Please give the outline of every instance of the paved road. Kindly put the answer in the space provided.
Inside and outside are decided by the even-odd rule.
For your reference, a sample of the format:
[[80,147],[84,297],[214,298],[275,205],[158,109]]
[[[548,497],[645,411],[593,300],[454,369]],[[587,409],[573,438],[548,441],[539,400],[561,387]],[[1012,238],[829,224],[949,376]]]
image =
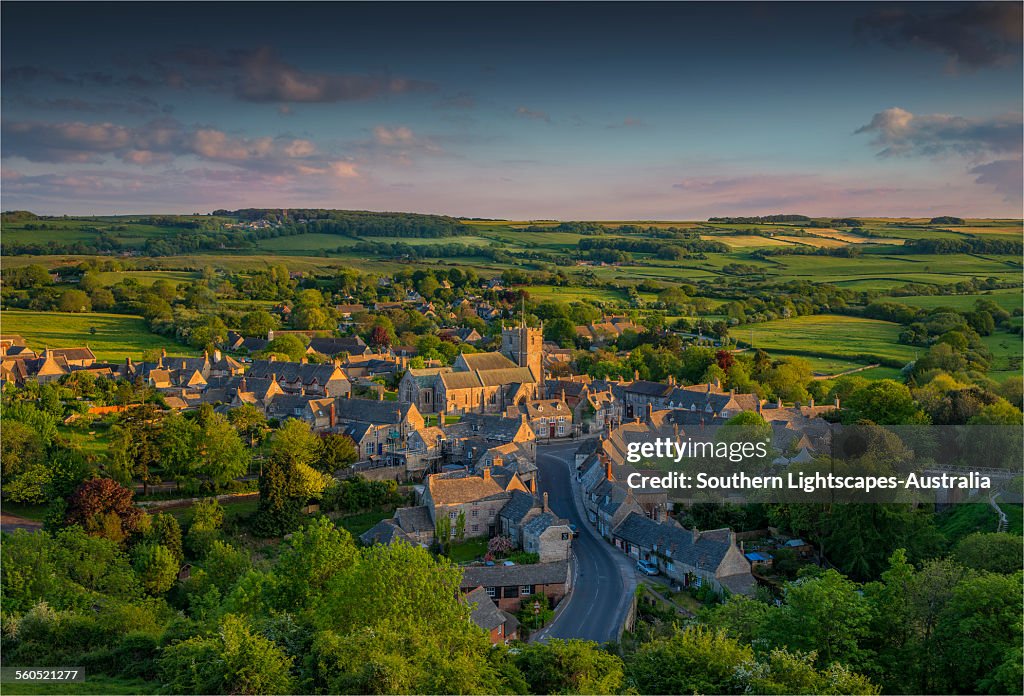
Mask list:
[[538,462],[540,490],[548,493],[550,508],[557,514],[575,524],[581,535],[572,543],[576,561],[575,587],[554,621],[538,637],[542,640],[553,638],[565,639],[578,638],[604,642],[618,640],[618,632],[626,613],[635,581],[631,563],[624,555],[615,552],[580,515],[572,498],[574,482],[570,477],[575,475],[574,453],[578,443],[538,446]]

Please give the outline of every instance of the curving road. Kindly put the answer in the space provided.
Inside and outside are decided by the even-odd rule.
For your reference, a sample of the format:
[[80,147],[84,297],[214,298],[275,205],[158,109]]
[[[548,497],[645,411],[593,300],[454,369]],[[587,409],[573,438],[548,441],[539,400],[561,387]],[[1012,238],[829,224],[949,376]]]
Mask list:
[[578,638],[603,642],[618,640],[619,632],[629,606],[636,581],[632,563],[624,554],[618,553],[598,535],[594,527],[582,518],[573,497],[575,478],[574,454],[579,442],[538,446],[537,464],[539,471],[540,491],[549,493],[549,505],[553,512],[575,524],[580,534],[573,544],[575,560],[575,586],[553,622],[536,636],[540,640]]

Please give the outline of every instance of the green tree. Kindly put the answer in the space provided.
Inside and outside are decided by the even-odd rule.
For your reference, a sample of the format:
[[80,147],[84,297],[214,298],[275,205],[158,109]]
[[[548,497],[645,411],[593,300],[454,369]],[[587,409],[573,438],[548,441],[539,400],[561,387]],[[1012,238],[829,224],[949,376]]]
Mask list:
[[[532,693],[545,694],[605,694],[618,693],[622,688],[624,681],[624,668],[622,660],[617,656],[603,650],[595,643],[576,639],[565,641],[556,639],[545,643],[531,643],[521,648],[519,653],[513,658],[516,665],[529,684]],[[647,693],[685,693],[681,692],[651,690]]]
[[58,303],[58,310],[64,312],[89,312],[92,308],[90,297],[83,291],[76,289],[66,289],[60,296]]
[[290,671],[293,662],[277,645],[253,631],[245,618],[228,614],[221,621],[218,632],[209,637],[194,637],[166,646],[158,662],[161,679],[173,693],[214,693],[259,694],[290,693],[292,686]]
[[178,562],[171,551],[162,545],[150,543],[143,543],[136,546],[132,551],[133,563],[145,591],[152,595],[157,596],[164,594],[171,588],[175,580],[179,567]]
[[269,332],[278,328],[279,323],[276,317],[265,310],[258,309],[244,314],[240,321],[240,330],[243,335],[260,337],[267,336]]
[[324,474],[333,474],[338,471],[347,468],[357,461],[359,456],[354,442],[349,436],[331,433],[321,438],[322,447],[320,455],[315,467]]
[[1006,533],[983,533],[979,532],[966,536],[958,542],[953,551],[954,559],[965,566],[977,570],[1005,574],[1010,574],[1019,571],[1023,565],[1021,537]]

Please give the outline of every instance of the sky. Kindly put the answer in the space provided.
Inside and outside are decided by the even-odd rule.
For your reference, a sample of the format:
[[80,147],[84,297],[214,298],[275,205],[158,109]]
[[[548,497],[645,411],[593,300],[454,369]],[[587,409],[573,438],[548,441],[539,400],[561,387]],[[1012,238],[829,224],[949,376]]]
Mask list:
[[706,217],[790,213],[824,216],[1022,217],[1022,2],[1009,3],[228,3],[68,3],[7,1],[1,7],[2,70],[0,113],[0,206],[46,214],[186,213],[246,207],[314,207],[417,212],[506,219],[692,220]]

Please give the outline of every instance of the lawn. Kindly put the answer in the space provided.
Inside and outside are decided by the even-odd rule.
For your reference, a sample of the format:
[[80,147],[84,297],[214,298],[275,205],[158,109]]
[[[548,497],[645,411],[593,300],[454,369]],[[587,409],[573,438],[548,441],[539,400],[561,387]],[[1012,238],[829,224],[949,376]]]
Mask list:
[[882,360],[904,363],[912,361],[915,355],[915,348],[897,343],[902,327],[894,323],[870,319],[837,315],[812,315],[739,327],[734,332],[737,339],[744,342],[752,339],[755,347],[763,349],[773,354],[790,354],[812,356],[849,358],[856,362]]
[[458,564],[468,563],[482,558],[487,551],[488,539],[485,537],[474,537],[459,543],[453,543],[450,548],[448,556],[451,561]]
[[[225,513],[225,520],[236,520],[250,516],[256,512],[259,500],[257,495],[250,495],[243,497],[239,497],[219,502]],[[192,505],[187,506],[157,510],[159,512],[166,512],[174,516],[185,528],[191,523]]]
[[146,323],[141,317],[99,313],[76,313],[42,312],[9,309],[0,313],[0,329],[5,334],[18,334],[24,337],[29,347],[39,352],[44,348],[68,348],[89,345],[99,361],[121,362],[127,357],[140,361],[145,350],[166,348],[169,353],[194,355],[195,351],[176,342],[172,339],[150,332]]

